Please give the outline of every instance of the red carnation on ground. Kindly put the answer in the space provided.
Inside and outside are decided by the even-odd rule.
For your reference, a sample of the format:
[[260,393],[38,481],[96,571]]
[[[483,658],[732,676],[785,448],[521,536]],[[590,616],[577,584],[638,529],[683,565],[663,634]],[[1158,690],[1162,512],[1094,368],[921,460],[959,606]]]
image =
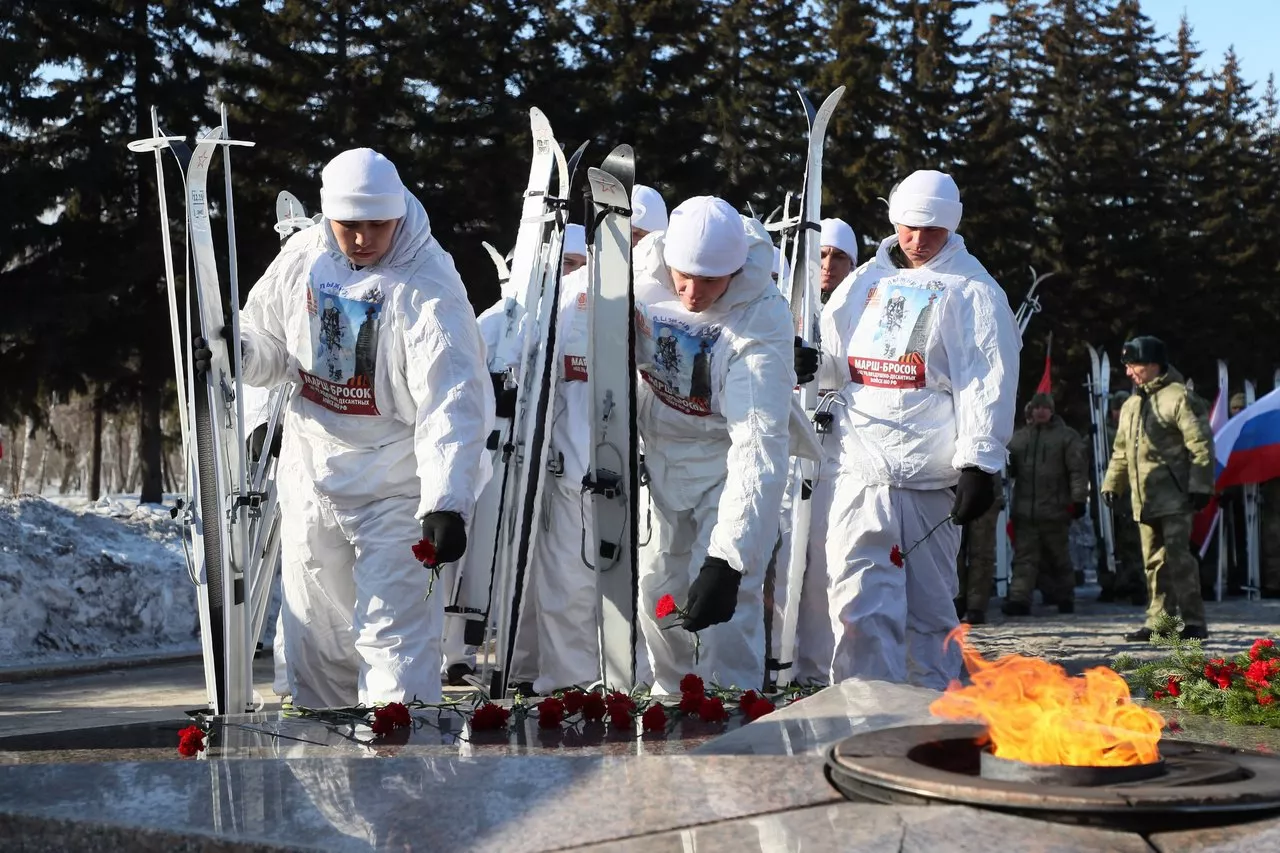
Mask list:
[[505,729],[510,715],[510,711],[491,702],[486,702],[478,707],[473,713],[471,720],[471,732]]
[[716,697],[703,697],[697,714],[706,722],[720,722],[728,719],[729,715],[723,704],[722,700]]
[[1177,677],[1169,677],[1167,684],[1167,692],[1169,696],[1176,697],[1180,695],[1179,681]]
[[701,710],[703,701],[706,697],[701,693],[688,692],[683,694],[678,706],[679,710],[691,715],[698,715]]
[[664,594],[657,602],[655,608],[655,615],[658,620],[679,612],[679,608],[676,603],[673,596],[669,594]]
[[633,726],[631,713],[628,707],[620,703],[616,703],[609,706],[609,710],[610,726],[615,729],[627,729]]
[[583,691],[578,689],[575,689],[564,692],[562,700],[566,714],[571,715],[579,713],[583,709],[583,704],[588,695]]
[[1259,692],[1256,696],[1258,704],[1264,706],[1270,705],[1274,703],[1275,697],[1268,693]]
[[1274,640],[1269,638],[1259,638],[1253,643],[1249,652],[1249,656],[1252,661],[1258,661],[1265,650],[1273,649],[1275,645]]
[[694,674],[690,673],[683,677],[679,684],[680,690],[682,694],[694,694],[701,695],[705,693],[705,686],[702,679]]
[[642,716],[642,724],[644,732],[664,732],[667,725],[667,718],[665,708],[661,704],[655,703],[647,708]]
[[608,709],[604,697],[599,693],[595,692],[591,692],[585,695],[582,705],[582,713],[584,720],[591,721],[599,721],[603,719]]
[[204,738],[205,734],[203,730],[197,726],[188,726],[179,731],[179,741],[178,752],[185,757],[192,757],[205,750]]
[[609,708],[611,713],[616,706],[623,706],[628,711],[634,711],[637,705],[630,695],[621,691],[613,691],[605,699],[606,703]]
[[563,721],[565,714],[565,707],[562,701],[554,697],[547,697],[538,704],[538,721],[539,727],[545,729],[558,728]]
[[744,715],[748,721],[753,721],[776,710],[776,708],[772,702],[760,696],[753,702],[747,705],[743,709]]
[[889,555],[889,561],[895,566],[900,568],[904,566],[904,557],[899,545],[896,544],[892,546]]
[[375,721],[379,719],[385,719],[395,728],[412,726],[412,718],[406,706],[401,703],[393,702],[374,710]]
[[436,553],[434,545],[428,540],[424,538],[412,546],[413,555],[415,559],[429,566],[434,566],[436,563]]
[[753,690],[746,690],[738,699],[739,708],[745,713],[746,709],[752,704],[761,698],[759,694]]

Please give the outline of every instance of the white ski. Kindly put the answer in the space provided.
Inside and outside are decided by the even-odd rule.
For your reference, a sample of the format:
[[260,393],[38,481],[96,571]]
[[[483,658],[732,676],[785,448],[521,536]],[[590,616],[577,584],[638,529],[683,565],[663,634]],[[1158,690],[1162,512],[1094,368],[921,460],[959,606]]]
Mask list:
[[561,266],[564,219],[562,203],[548,194],[551,167],[556,165],[561,192],[567,194],[569,182],[568,166],[544,115],[536,108],[531,110],[534,155],[512,266],[510,297],[504,298],[506,323],[502,340],[490,363],[490,373],[503,373],[516,391],[515,409],[510,426],[510,439],[503,446],[504,464],[491,599],[496,637],[496,664],[490,679],[489,696],[496,699],[507,695],[511,661],[528,578],[527,567],[536,539],[535,514],[541,492],[543,459],[549,432],[546,427],[554,385],[549,365],[554,351],[554,331]]
[[[820,242],[823,150],[829,121],[845,90],[840,86],[828,96],[816,113],[803,93],[798,93],[810,122],[804,186],[794,245],[795,255],[791,272],[790,304],[796,335],[815,346],[819,344],[821,247]],[[789,554],[779,556],[775,570],[775,591],[780,583],[785,583],[786,594],[777,646],[770,639],[769,647],[774,653],[766,668],[776,672],[776,682],[780,687],[791,684],[801,596],[806,568],[812,505],[811,495],[815,461],[797,458],[792,461]],[[808,382],[796,390],[802,405],[811,419],[816,413],[818,401],[816,382]]]
[[630,189],[634,181],[634,156],[630,145],[621,145],[612,152],[599,169],[587,170],[592,216],[588,226],[588,264],[589,268],[588,313],[589,330],[588,375],[591,404],[590,468],[582,486],[593,502],[594,528],[588,557],[597,574],[597,618],[602,680],[607,688],[628,691],[634,686],[638,590],[637,539],[639,498],[638,451],[635,415],[636,387],[631,256]]

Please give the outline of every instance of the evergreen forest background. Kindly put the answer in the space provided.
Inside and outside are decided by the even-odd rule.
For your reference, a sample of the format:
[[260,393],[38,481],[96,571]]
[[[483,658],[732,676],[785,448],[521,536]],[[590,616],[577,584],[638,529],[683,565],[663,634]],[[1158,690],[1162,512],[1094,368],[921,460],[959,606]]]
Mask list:
[[[764,216],[801,184],[806,140],[796,88],[818,101],[839,84],[847,87],[826,144],[823,216],[845,217],[860,235],[864,261],[890,229],[883,201],[896,181],[918,167],[954,174],[966,204],[961,233],[1018,307],[1030,283],[1029,266],[1056,273],[1040,287],[1044,311],[1033,319],[1024,342],[1021,386],[1027,396],[1039,378],[1051,330],[1056,390],[1069,421],[1087,428],[1082,383],[1088,372],[1086,341],[1117,355],[1122,340],[1139,333],[1164,337],[1178,366],[1212,398],[1219,357],[1268,392],[1277,363],[1280,98],[1274,81],[1242,81],[1235,55],[1202,56],[1191,28],[1157,33],[1138,0],[1003,0],[977,40],[964,32],[972,0],[80,0],[6,0],[0,23],[0,293],[0,417],[7,449],[0,484],[16,491],[31,485],[34,447],[41,447],[39,482],[69,479],[91,492],[127,486],[153,501],[173,485],[172,458],[178,437],[153,158],[128,152],[126,142],[149,134],[153,104],[167,132],[190,136],[217,123],[216,103],[227,104],[232,135],[258,144],[232,151],[240,274],[245,292],[277,251],[273,200],[285,188],[316,210],[322,164],[344,148],[367,145],[388,155],[427,208],[436,237],[454,256],[478,311],[497,298],[497,279],[480,241],[511,247],[529,160],[528,108],[542,108],[566,148],[590,140],[586,161],[595,164],[619,141],[636,146],[639,181],[657,187],[671,205],[693,194],[715,194]],[[166,179],[175,234],[182,234],[181,182],[170,160]]]

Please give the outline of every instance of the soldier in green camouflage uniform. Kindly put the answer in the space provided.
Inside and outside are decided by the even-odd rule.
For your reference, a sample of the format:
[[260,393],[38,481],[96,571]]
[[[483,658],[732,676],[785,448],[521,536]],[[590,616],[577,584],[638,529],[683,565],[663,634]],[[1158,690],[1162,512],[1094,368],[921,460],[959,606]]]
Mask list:
[[1074,612],[1075,574],[1068,547],[1068,534],[1071,520],[1084,514],[1088,491],[1088,477],[1085,445],[1081,436],[1054,413],[1052,396],[1037,393],[1031,400],[1032,423],[1019,429],[1010,441],[1008,473],[1014,480],[1011,517],[1014,529],[1013,577],[1002,610],[1007,615],[1028,615],[1038,574],[1047,574],[1055,586],[1053,599],[1062,613]]
[[[1099,583],[1101,587],[1100,601],[1128,600],[1137,605],[1146,606],[1148,598],[1139,530],[1129,502],[1119,501],[1111,509],[1113,519],[1116,571],[1112,574],[1104,562],[1099,571]],[[1128,391],[1118,390],[1109,396],[1109,415],[1106,427],[1108,446],[1114,449],[1120,410],[1130,395]]]
[[986,611],[994,583],[999,514],[1004,507],[1004,493],[1001,474],[992,474],[996,498],[991,507],[981,516],[964,526],[962,545],[957,557],[960,596],[956,599],[957,615],[965,622],[971,624],[983,624],[986,620]]
[[1125,343],[1121,356],[1136,392],[1123,405],[1112,457],[1102,489],[1104,499],[1113,507],[1127,490],[1134,514],[1138,520],[1150,600],[1145,627],[1125,636],[1129,641],[1146,642],[1163,614],[1179,611],[1184,623],[1183,638],[1208,637],[1196,559],[1189,547],[1193,512],[1207,506],[1213,490],[1213,443],[1204,402],[1187,390],[1179,373],[1169,366],[1164,344],[1154,337],[1144,336]]

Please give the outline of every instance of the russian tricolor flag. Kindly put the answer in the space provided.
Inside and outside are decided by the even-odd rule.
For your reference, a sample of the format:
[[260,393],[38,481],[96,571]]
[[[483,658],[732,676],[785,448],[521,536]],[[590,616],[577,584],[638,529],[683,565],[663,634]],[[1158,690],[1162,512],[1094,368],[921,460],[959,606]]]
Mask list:
[[[1198,548],[1201,558],[1207,551],[1213,534],[1221,519],[1216,493],[1206,507],[1195,514],[1193,520],[1191,539]],[[1213,435],[1215,448],[1219,447],[1220,436],[1228,421],[1228,410],[1227,389],[1223,387],[1219,389],[1209,415],[1210,430]]]
[[1258,400],[1230,419],[1215,437],[1216,475],[1216,487],[1218,491],[1230,486],[1262,483],[1280,477],[1280,388]]

